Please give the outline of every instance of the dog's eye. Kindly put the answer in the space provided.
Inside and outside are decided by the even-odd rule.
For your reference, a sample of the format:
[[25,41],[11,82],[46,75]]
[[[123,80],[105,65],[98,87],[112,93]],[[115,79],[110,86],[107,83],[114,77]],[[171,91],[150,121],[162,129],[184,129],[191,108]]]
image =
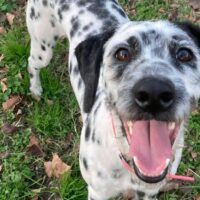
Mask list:
[[131,55],[128,49],[122,48],[120,48],[115,54],[116,59],[118,59],[120,61],[126,62],[130,60],[131,56]]
[[194,56],[191,50],[186,48],[182,48],[180,49],[179,49],[176,55],[177,60],[179,60],[181,62],[190,62],[193,58]]

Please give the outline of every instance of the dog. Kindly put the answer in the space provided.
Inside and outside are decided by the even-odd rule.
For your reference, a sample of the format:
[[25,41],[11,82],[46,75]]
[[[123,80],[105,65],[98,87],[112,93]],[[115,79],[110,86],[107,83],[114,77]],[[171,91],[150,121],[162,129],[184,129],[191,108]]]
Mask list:
[[31,39],[31,45],[30,56],[28,60],[28,69],[30,76],[30,90],[33,95],[40,97],[42,93],[42,89],[39,76],[40,69],[48,65],[52,57],[52,51],[57,39],[62,36],[67,36],[69,43],[69,73],[73,89],[80,107],[83,120],[83,126],[81,134],[80,151],[80,167],[82,175],[88,186],[88,200],[105,200],[130,190],[135,192],[132,199],[145,200],[155,199],[157,194],[168,182],[169,178],[175,176],[181,157],[184,140],[184,129],[189,115],[195,106],[200,95],[200,28],[187,22],[173,23],[166,21],[151,21],[131,22],[116,0],[28,0],[26,20]]

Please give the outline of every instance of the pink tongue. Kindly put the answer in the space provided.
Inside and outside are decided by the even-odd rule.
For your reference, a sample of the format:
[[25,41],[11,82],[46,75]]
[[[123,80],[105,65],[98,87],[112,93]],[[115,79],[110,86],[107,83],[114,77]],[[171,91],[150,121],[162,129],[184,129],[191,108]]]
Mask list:
[[161,175],[161,174],[166,167],[166,159],[170,159],[172,151],[169,134],[170,134],[166,122],[152,120],[150,121],[140,121],[134,122],[132,133],[132,136],[130,142],[130,148],[129,152],[130,156],[135,157],[137,161],[135,163],[138,168],[139,168],[143,175],[148,176],[157,176]]

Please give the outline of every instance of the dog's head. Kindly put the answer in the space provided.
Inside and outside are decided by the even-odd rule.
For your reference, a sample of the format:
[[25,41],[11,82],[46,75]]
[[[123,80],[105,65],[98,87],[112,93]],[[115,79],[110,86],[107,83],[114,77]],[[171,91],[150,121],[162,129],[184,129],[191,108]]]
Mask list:
[[109,31],[100,35],[94,36],[81,43],[76,49],[76,54],[78,61],[80,72],[85,85],[84,108],[85,112],[89,113],[93,105],[98,84],[102,87],[106,94],[106,99],[109,105],[108,109],[113,110],[121,123],[129,145],[128,155],[132,158],[135,172],[139,179],[150,183],[155,182],[159,182],[164,179],[173,160],[174,153],[178,147],[176,142],[178,135],[182,134],[183,127],[192,109],[200,95],[200,29],[189,23],[172,23],[165,21],[160,21],[156,22],[129,22],[114,31]]

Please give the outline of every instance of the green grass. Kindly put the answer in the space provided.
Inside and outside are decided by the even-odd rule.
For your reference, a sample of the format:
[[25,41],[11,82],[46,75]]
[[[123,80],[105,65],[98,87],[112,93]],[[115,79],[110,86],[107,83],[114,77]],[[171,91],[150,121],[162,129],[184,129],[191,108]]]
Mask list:
[[[80,137],[81,123],[79,109],[70,84],[67,69],[67,40],[60,40],[56,46],[54,58],[49,66],[41,71],[41,75],[44,92],[40,102],[34,101],[29,94],[29,77],[27,71],[27,60],[29,53],[30,40],[24,23],[20,25],[16,21],[17,26],[13,24],[12,28],[6,26],[8,31],[4,36],[0,36],[0,54],[4,54],[4,58],[0,63],[0,70],[6,69],[4,73],[0,73],[0,79],[7,77],[8,90],[4,93],[0,93],[0,104],[8,99],[11,94],[19,95],[23,97],[23,101],[13,110],[6,112],[0,111],[0,123],[2,127],[5,123],[12,124],[16,124],[19,128],[16,132],[11,134],[0,131],[0,164],[4,167],[0,173],[0,200],[21,200],[30,199],[36,196],[45,200],[49,198],[55,199],[59,197],[64,200],[82,200],[86,199],[87,193],[86,185],[81,177],[78,162],[78,146]],[[186,137],[186,146],[181,164],[179,168],[179,174],[187,174],[189,169],[200,175],[200,114],[191,117]],[[146,20],[167,19],[173,9],[165,0],[136,0],[135,5],[136,15],[129,17],[133,20]],[[48,178],[44,170],[44,161],[49,161],[52,157],[52,153],[58,153],[62,160],[72,167],[71,172],[65,175],[62,179]],[[200,190],[200,178],[194,184],[184,185],[187,190],[176,190],[164,193],[159,195],[159,200],[191,200],[195,198]],[[29,136],[34,133],[39,138],[44,156],[38,157],[27,152],[29,141]],[[184,20],[191,12],[186,0],[173,0],[172,2],[177,4],[182,3],[178,10],[177,19]],[[8,1],[0,0],[0,12],[9,12],[16,8],[15,1]],[[129,11],[128,0],[121,0],[120,3]],[[197,152],[197,157],[193,159],[190,152]],[[22,114],[16,116],[16,113],[20,110]]]

